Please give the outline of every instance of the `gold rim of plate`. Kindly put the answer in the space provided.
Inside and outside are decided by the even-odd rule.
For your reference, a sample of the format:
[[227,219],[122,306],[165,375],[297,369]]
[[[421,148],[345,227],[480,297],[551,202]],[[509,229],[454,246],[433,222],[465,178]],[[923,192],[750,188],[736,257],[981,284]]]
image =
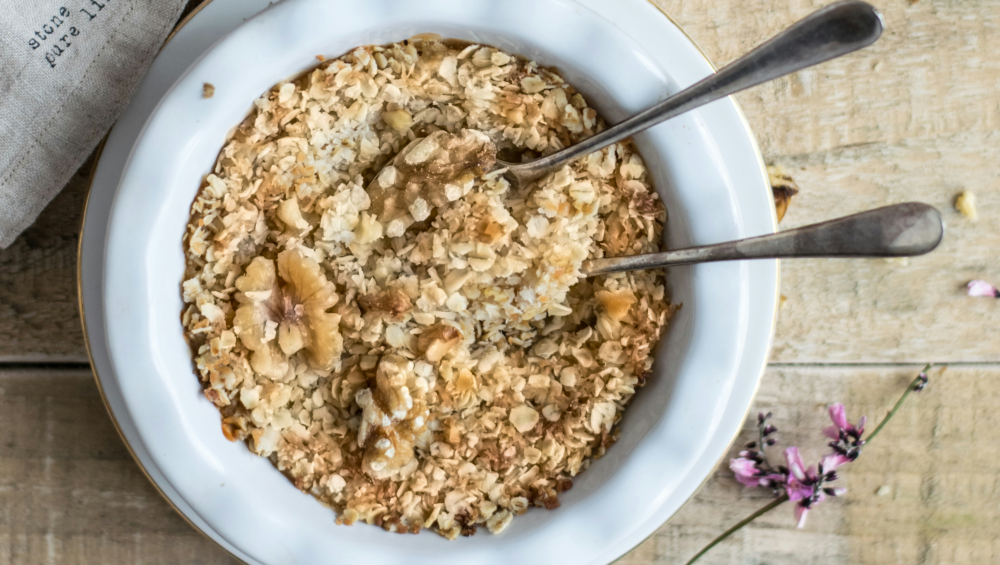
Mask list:
[[[82,255],[83,233],[90,193],[96,172],[107,139],[106,135],[98,145],[89,175],[77,247],[77,290],[80,319],[89,363],[103,404],[111,419],[116,431],[136,464],[158,493],[182,519],[196,531],[215,544],[232,558],[246,565],[250,565],[196,525],[184,514],[162,490],[146,469],[126,437],[109,404],[99,376],[94,365],[85,318],[82,288]],[[718,69],[684,28],[653,0],[646,0],[680,31],[691,43],[714,72]],[[763,158],[749,123],[740,106],[736,103],[736,109],[744,128],[753,138],[753,147],[763,177],[768,178]],[[164,46],[205,7],[213,0],[204,0],[179,22],[164,40]],[[742,418],[745,421],[750,412],[759,390],[760,384],[769,361],[773,339],[773,334],[769,339],[767,353],[747,409]],[[775,307],[772,320],[772,330],[776,326],[780,293],[780,261],[776,260],[776,287]],[[713,474],[709,473],[687,499],[672,516],[674,516],[686,507],[697,492],[701,490]],[[740,429],[736,430],[723,454],[713,467],[717,468],[725,458],[740,433]],[[617,562],[654,535],[655,531],[611,563]],[[777,229],[777,217],[773,204],[771,210],[771,222]]]

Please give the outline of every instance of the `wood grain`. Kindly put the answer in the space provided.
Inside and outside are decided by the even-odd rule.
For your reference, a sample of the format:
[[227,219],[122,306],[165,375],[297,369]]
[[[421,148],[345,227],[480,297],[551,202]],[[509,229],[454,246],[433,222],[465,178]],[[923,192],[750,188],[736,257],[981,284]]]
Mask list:
[[73,177],[65,189],[49,204],[36,221],[7,248],[0,250],[0,362],[87,362],[77,304],[76,271],[77,241],[91,165],[88,161]]
[[[928,2],[876,2],[886,15],[887,33],[873,48],[746,92],[738,97],[759,139],[767,161],[787,166],[803,190],[793,201],[783,226],[801,225],[901,200],[921,200],[936,205],[947,214],[948,230],[944,246],[930,256],[911,260],[908,265],[879,261],[785,261],[782,292],[788,298],[778,326],[773,361],[786,363],[847,362],[1000,361],[999,303],[965,298],[960,289],[972,277],[1000,281],[1000,182],[996,165],[1000,160],[1000,88],[1000,60],[988,55],[1000,48],[1000,0]],[[26,233],[0,255],[0,361],[84,361],[86,357],[78,325],[75,294],[75,248],[85,182],[79,174]],[[706,4],[657,0],[717,62],[730,60],[820,4],[812,2],[779,3],[773,0],[725,1]],[[981,220],[973,225],[952,210],[953,196],[965,188],[978,195]]]
[[[782,307],[773,352],[754,410],[774,411],[782,445],[798,444],[812,461],[822,454],[826,404],[838,400],[849,405],[852,417],[865,413],[877,420],[917,370],[915,363],[930,360],[958,363],[939,376],[842,475],[848,496],[821,504],[803,530],[795,530],[789,506],[781,507],[719,546],[701,562],[707,564],[967,565],[1000,562],[1000,449],[1000,301],[965,297],[963,285],[974,277],[1000,282],[1000,47],[1000,0],[875,0],[886,19],[887,33],[873,48],[738,95],[767,161],[786,166],[801,187],[781,227],[789,228],[908,199],[937,205],[948,221],[945,242],[934,254],[905,262],[805,260],[782,263]],[[172,512],[132,461],[113,428],[88,372],[48,367],[3,369],[3,363],[86,362],[76,305],[75,256],[89,163],[13,246],[0,252],[0,565],[233,563],[231,559]],[[714,3],[654,0],[677,20],[714,61],[721,64],[736,57],[826,1],[719,0]],[[668,523],[620,562],[628,565],[679,564],[724,529],[768,501],[767,494],[740,487],[723,463],[701,491]],[[955,194],[968,189],[978,196],[980,220],[974,224],[951,209]],[[754,426],[749,421],[736,446],[752,439]]]
[[0,565],[35,565],[44,564],[89,565],[133,564],[140,565],[173,565],[181,563],[231,563],[227,555],[212,542],[191,528],[159,495],[134,462],[112,426],[89,370],[0,370]]
[[[975,132],[938,138],[918,139],[892,145],[880,143],[785,157],[781,160],[803,190],[793,199],[782,226],[792,227],[897,202],[917,199],[941,209],[947,225],[943,244],[929,255],[901,260],[788,260],[783,262],[781,293],[787,297],[781,312],[771,361],[782,363],[961,361],[1000,361],[1000,301],[966,296],[965,285],[972,279],[988,279],[1000,284],[1000,192],[996,164],[1000,162],[1000,133]],[[970,190],[979,198],[979,220],[974,223],[953,209],[954,197],[960,190]]]
[[[974,565],[1000,560],[1000,490],[996,487],[1000,469],[1000,416],[994,408],[1000,399],[1000,366],[972,366],[933,371],[929,389],[912,398],[857,462],[846,467],[839,482],[850,490],[847,496],[823,503],[811,514],[805,529],[796,531],[790,505],[780,507],[709,553],[702,562],[713,565],[755,563],[883,565],[893,563]],[[0,565],[52,563],[88,565],[111,564],[233,563],[227,555],[189,527],[159,496],[128,455],[113,428],[88,371],[47,369],[0,372]],[[844,401],[853,420],[865,413],[877,422],[918,370],[918,366],[774,367],[767,371],[754,411],[773,411],[780,441],[773,456],[780,461],[780,447],[799,444],[807,461],[815,461],[826,451],[820,431],[827,424],[826,407],[829,402]],[[680,563],[725,528],[769,501],[766,491],[748,490],[734,481],[724,462],[701,491],[669,522],[621,562],[630,565]],[[732,453],[756,434],[752,416]]]
[[[971,132],[990,133],[1000,127],[1000,91],[996,87],[1000,61],[994,54],[1000,49],[1000,0],[871,0],[884,16],[886,29],[882,38],[870,48],[736,95],[757,136],[766,157],[811,153],[873,142],[893,144],[907,140],[933,138]],[[783,2],[772,0],[725,1],[708,3],[677,0],[653,0],[675,19],[718,66],[731,61],[798,19],[830,2],[823,0],[803,0]]]
[[[974,277],[1000,282],[1000,105],[1000,59],[990,54],[1000,50],[1000,1],[874,1],[887,22],[885,35],[872,47],[737,95],[768,162],[781,164],[790,171],[803,191],[793,200],[782,227],[794,227],[901,201],[918,200],[934,205],[944,212],[948,226],[944,245],[930,256],[912,259],[906,264],[876,260],[786,260],[782,267],[782,294],[788,297],[780,317],[772,361],[787,363],[960,361],[1000,361],[1000,303],[970,299],[963,295],[963,286]],[[704,3],[656,0],[699,44],[712,60],[722,63],[735,58],[826,1],[784,2],[757,0]],[[962,190],[972,190],[979,199],[980,222],[972,223],[953,210],[954,197]]]
[[[932,371],[930,387],[918,395],[912,395],[899,413],[856,462],[844,467],[839,482],[849,490],[845,497],[826,501],[810,514],[805,529],[796,531],[790,504],[779,507],[708,553],[700,562],[706,565],[769,564],[848,564],[852,565],[931,564],[974,565],[1000,562],[1000,489],[996,488],[1000,470],[1000,418],[995,407],[1000,398],[1000,366],[972,365]],[[774,411],[780,446],[799,445],[807,462],[815,462],[826,451],[820,430],[829,423],[825,409],[829,402],[844,401],[853,420],[864,413],[877,423],[920,368],[916,366],[862,367],[772,367],[766,374],[754,411]],[[627,565],[680,564],[723,530],[771,500],[765,492],[740,486],[723,464],[698,494],[651,538],[620,562]],[[755,423],[751,417],[734,450],[754,437]],[[782,461],[779,450],[772,457]]]

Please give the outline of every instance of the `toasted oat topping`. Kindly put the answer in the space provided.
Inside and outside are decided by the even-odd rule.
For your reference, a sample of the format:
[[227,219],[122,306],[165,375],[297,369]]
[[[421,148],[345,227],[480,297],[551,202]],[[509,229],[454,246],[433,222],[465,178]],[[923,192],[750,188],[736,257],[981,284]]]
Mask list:
[[[579,270],[584,259],[658,251],[665,214],[640,157],[629,144],[618,144],[587,156],[516,194],[499,173],[476,167],[477,150],[490,144],[507,160],[548,154],[602,130],[603,123],[580,95],[556,73],[492,47],[424,40],[354,50],[264,94],[224,148],[193,204],[185,242],[187,266],[182,319],[207,396],[221,411],[223,433],[273,462],[298,487],[338,511],[338,523],[368,522],[402,534],[430,527],[449,539],[474,533],[480,524],[498,534],[530,506],[554,509],[574,478],[613,443],[623,411],[652,368],[651,352],[674,310],[666,297],[662,272],[637,272],[583,279]],[[383,223],[384,199],[365,190],[377,176],[387,187],[402,183],[404,199],[391,205],[394,216]],[[385,167],[411,140],[435,139],[400,172]],[[449,142],[463,144],[455,161],[437,151]]]

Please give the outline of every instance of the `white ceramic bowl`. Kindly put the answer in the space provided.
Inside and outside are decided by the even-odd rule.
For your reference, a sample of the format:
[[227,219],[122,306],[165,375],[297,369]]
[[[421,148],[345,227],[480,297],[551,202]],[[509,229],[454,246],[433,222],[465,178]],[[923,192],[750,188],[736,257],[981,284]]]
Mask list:
[[[299,491],[267,461],[222,438],[217,410],[202,395],[182,336],[179,288],[184,262],[181,243],[191,201],[229,132],[246,114],[253,100],[274,84],[316,64],[315,55],[337,56],[360,44],[387,43],[425,32],[490,44],[556,66],[611,123],[643,109],[712,72],[711,66],[682,31],[645,0],[287,0],[261,12],[206,51],[206,34],[223,32],[264,4],[261,0],[215,0],[165,48],[133,103],[112,134],[94,181],[81,248],[82,299],[95,368],[114,418],[141,465],[173,504],[195,525],[241,559],[255,563],[555,563],[606,563],[620,556],[649,535],[691,496],[724,454],[745,417],[764,366],[773,331],[778,280],[776,261],[719,263],[673,269],[668,276],[673,300],[683,304],[658,352],[654,375],[626,412],[620,441],[576,480],[556,511],[531,510],[499,537],[485,533],[451,543],[436,535],[396,536],[370,526],[336,527],[333,513]],[[766,175],[752,135],[733,100],[724,100],[649,130],[635,138],[669,211],[667,241],[674,248],[774,232],[776,223]],[[204,82],[216,85],[213,99],[200,98]]]

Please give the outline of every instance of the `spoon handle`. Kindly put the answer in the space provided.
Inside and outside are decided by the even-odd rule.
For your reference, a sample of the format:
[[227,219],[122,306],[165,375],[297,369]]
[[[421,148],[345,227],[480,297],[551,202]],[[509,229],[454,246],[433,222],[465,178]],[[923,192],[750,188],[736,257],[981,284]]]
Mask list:
[[633,135],[651,126],[711,102],[751,87],[855,51],[871,44],[879,38],[883,28],[881,16],[872,6],[859,0],[846,0],[829,5],[813,13],[712,75],[650,108],[573,146],[531,162],[509,166],[510,172],[520,179],[530,180],[577,158]]
[[812,225],[764,236],[704,246],[625,257],[595,259],[584,262],[582,270],[587,276],[706,262],[735,260],[804,257],[885,257],[922,255],[936,248],[942,239],[944,230],[941,214],[933,207],[922,203],[910,202],[880,208]]

